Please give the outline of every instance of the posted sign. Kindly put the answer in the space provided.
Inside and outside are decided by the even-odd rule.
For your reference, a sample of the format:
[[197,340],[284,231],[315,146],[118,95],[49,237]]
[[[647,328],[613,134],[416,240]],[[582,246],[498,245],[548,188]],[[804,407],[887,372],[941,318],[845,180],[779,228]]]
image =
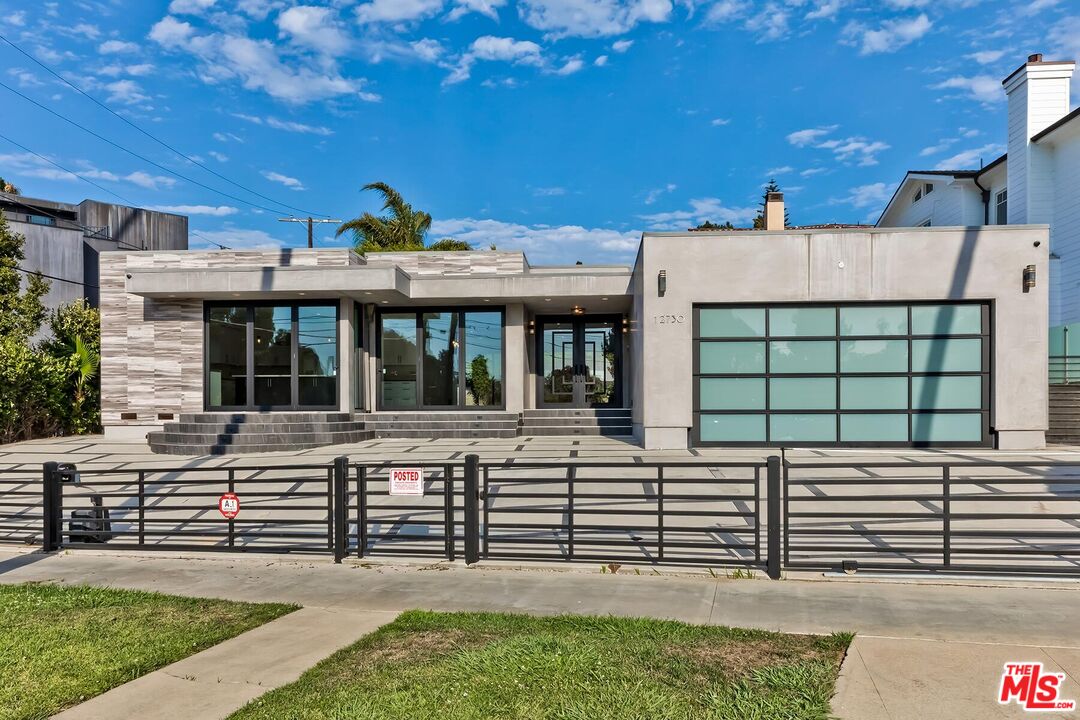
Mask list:
[[233,493],[225,493],[219,499],[218,508],[222,515],[226,518],[231,520],[237,516],[240,510],[240,502],[238,496]]
[[390,470],[389,495],[396,495],[422,496],[424,494],[423,475],[422,468],[393,468]]

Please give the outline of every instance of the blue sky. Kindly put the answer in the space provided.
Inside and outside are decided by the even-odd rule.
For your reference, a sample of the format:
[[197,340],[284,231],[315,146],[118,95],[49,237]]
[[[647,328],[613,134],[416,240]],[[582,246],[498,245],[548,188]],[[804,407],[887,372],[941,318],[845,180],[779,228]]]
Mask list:
[[[449,235],[483,246],[525,250],[534,263],[629,262],[642,229],[683,229],[704,220],[748,225],[770,176],[782,184],[793,224],[873,221],[907,168],[976,167],[1004,152],[1005,105],[999,82],[1032,51],[1054,59],[1080,58],[1080,2],[1073,0],[404,0],[293,2],[284,0],[81,0],[58,2],[0,0],[0,32],[23,50],[137,125],[244,188],[239,188],[171,153],[62,83],[2,41],[3,84],[160,165],[265,209],[207,190],[85,134],[3,88],[3,135],[139,205],[190,214],[193,248],[212,240],[234,247],[303,246],[304,226],[277,222],[278,212],[348,218],[378,207],[375,196],[358,190],[366,182],[385,180],[436,218],[432,240]],[[74,201],[88,197],[119,200],[0,139],[0,173],[32,196]],[[331,225],[317,226],[317,246],[336,245]]]

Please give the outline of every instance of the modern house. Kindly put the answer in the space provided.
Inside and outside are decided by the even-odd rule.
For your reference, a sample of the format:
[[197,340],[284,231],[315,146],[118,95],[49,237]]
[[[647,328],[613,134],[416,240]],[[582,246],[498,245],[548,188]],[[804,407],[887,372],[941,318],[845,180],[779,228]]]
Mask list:
[[912,170],[907,173],[879,219],[877,227],[968,226],[1043,224],[1050,225],[1050,325],[1056,329],[1053,334],[1060,336],[1062,326],[1080,322],[1080,108],[1070,112],[1070,85],[1075,66],[1074,61],[1046,61],[1036,53],[1001,82],[1007,99],[1007,152],[978,168],[935,170]]
[[112,253],[101,256],[103,422],[108,436],[147,436],[157,451],[191,453],[286,449],[378,436],[453,437],[598,433],[631,436],[648,449],[712,446],[911,446],[1041,448],[1047,423],[1048,229],[1045,225],[887,229],[784,229],[782,199],[776,193],[766,205],[766,231],[644,233],[633,266],[532,266],[521,252],[393,253],[359,255],[347,249]]
[[0,209],[13,231],[23,236],[25,258],[20,265],[25,271],[42,273],[51,283],[50,292],[42,299],[48,308],[53,309],[84,297],[93,306],[98,306],[99,260],[100,253],[118,250],[186,250],[188,246],[188,218],[184,216],[88,200],[73,204],[4,193],[0,193]]

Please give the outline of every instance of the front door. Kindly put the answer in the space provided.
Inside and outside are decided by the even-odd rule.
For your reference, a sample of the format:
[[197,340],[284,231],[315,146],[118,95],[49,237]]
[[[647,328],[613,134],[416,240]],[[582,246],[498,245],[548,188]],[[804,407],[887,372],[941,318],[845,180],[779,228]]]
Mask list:
[[572,317],[568,318],[543,318],[536,321],[539,327],[538,364],[540,368],[537,407],[561,408],[620,407],[622,403],[619,375],[621,360],[621,325],[618,318],[597,318]]

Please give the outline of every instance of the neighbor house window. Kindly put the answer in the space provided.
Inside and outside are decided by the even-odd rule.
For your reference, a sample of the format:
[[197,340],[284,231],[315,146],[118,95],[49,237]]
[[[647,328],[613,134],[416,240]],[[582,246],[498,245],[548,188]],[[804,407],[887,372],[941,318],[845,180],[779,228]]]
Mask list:
[[924,186],[923,195],[927,195],[934,191],[934,185],[931,183],[925,183]]
[[912,203],[914,203],[921,199],[923,195],[923,188],[919,187],[915,192],[912,198]]
[[996,224],[1001,225],[1006,225],[1008,216],[1007,213],[1007,189],[1004,189],[996,194]]
[[926,220],[921,223],[920,223],[919,227],[931,227],[932,225],[932,218],[927,218]]

